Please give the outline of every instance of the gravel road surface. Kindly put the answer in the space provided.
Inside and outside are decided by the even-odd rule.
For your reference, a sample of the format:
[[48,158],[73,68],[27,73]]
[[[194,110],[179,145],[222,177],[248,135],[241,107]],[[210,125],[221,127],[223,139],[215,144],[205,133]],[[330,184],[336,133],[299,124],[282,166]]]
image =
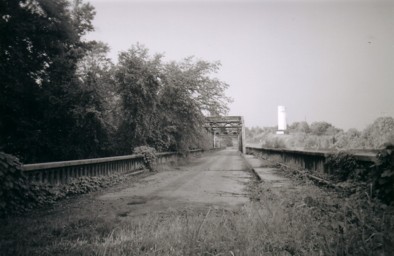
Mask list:
[[237,150],[229,149],[220,151],[209,153],[197,158],[193,158],[188,164],[180,167],[158,173],[144,178],[123,189],[103,194],[96,198],[106,204],[111,204],[116,213],[126,216],[143,214],[156,211],[162,211],[170,209],[178,210],[183,207],[191,208],[211,206],[214,208],[224,208],[239,207],[249,201],[245,190],[247,181],[252,177],[248,171],[243,158]]

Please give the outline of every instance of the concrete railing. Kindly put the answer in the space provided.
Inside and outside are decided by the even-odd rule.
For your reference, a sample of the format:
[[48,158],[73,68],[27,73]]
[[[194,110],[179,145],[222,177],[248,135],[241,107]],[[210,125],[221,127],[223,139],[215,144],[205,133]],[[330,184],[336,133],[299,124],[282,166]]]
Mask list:
[[[274,149],[268,148],[246,147],[246,154],[252,154],[277,163],[281,163],[293,168],[298,169],[311,170],[309,171],[316,172],[324,173],[331,172],[325,164],[328,156],[334,154],[334,152],[322,151],[293,150],[287,149]],[[355,152],[349,151],[348,153],[355,157],[356,161],[362,166],[366,167],[370,166],[377,161],[375,153],[359,152]]]
[[[20,166],[31,182],[32,181],[53,184],[61,184],[68,183],[73,178],[77,178],[83,176],[92,176],[109,175],[119,173],[124,173],[133,172],[143,168],[144,164],[142,155],[127,155],[122,156],[99,158],[68,161],[28,164]],[[176,161],[180,154],[173,152],[166,152],[164,153],[157,153],[157,157],[158,165],[172,161]],[[202,150],[193,150],[188,152],[191,154],[197,154],[202,152]]]

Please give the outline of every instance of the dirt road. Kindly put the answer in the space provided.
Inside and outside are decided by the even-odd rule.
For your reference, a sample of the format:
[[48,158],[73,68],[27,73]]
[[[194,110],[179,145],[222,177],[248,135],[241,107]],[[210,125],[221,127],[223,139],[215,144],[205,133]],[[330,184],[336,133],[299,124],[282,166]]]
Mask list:
[[201,157],[192,159],[190,163],[186,165],[159,173],[145,178],[134,184],[124,189],[103,194],[96,198],[106,204],[111,204],[116,213],[124,216],[137,215],[157,211],[162,211],[170,209],[176,209],[184,207],[191,208],[205,206],[211,206],[214,208],[222,208],[235,207],[241,205],[249,201],[245,191],[245,184],[250,178],[250,174],[240,153],[234,150],[229,149],[207,154]]

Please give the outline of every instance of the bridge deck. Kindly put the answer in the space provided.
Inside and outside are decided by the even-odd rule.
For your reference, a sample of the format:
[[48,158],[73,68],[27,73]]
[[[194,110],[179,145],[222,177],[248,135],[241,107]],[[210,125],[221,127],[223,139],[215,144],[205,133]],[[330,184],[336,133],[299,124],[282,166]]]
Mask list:
[[137,215],[145,213],[170,209],[177,209],[185,207],[192,208],[196,207],[209,206],[224,208],[241,206],[248,201],[245,189],[246,182],[251,178],[250,173],[246,171],[247,167],[240,153],[235,150],[223,150],[211,153],[199,158],[195,158],[190,164],[182,166],[178,170],[166,171],[144,178],[141,182],[117,191],[101,195],[97,199],[107,204],[111,203],[116,210],[104,214],[116,214],[120,212],[127,212],[127,215]]

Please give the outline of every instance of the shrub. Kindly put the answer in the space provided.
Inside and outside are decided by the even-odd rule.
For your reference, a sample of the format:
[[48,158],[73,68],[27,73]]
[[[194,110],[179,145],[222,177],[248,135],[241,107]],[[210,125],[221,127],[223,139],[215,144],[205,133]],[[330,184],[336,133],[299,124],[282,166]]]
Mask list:
[[343,152],[338,152],[338,153],[331,155],[329,155],[326,159],[325,165],[330,168],[331,174],[332,174],[338,178],[339,180],[343,181],[347,180],[350,176],[350,175],[354,175],[354,171],[358,168],[358,165],[356,159],[351,155],[347,154]]
[[263,148],[264,147],[271,148],[287,148],[286,137],[288,136],[284,135],[279,135],[271,134],[267,134],[262,143]]
[[371,166],[360,166],[357,162],[354,156],[341,152],[327,157],[325,165],[329,168],[332,174],[341,181],[350,180],[362,180],[371,186],[369,194],[375,195],[383,202],[389,204],[394,202],[394,145],[389,145],[384,149],[380,150],[377,154],[377,163]]
[[53,194],[48,190],[34,184],[30,184],[26,177],[21,169],[19,159],[11,155],[0,152],[0,217],[15,213],[21,213],[40,205],[47,203],[49,195]]
[[305,140],[304,148],[307,149],[317,149],[319,148],[319,144],[318,137],[313,135],[314,136],[308,136]]
[[157,160],[156,151],[154,148],[147,146],[141,146],[134,148],[133,153],[135,154],[142,155],[143,157],[145,166],[151,171],[155,171],[157,166]]
[[64,184],[59,187],[56,192],[56,200],[58,200],[71,196],[84,194],[95,191],[100,190],[98,189],[109,187],[118,183],[125,179],[125,177],[118,174],[114,174],[109,176],[85,176],[77,178],[72,179],[70,183]]
[[375,166],[376,170],[373,174],[373,184],[376,190],[377,196],[383,201],[387,203],[394,201],[394,145],[387,145],[385,149],[380,150],[377,155],[378,162]]
[[39,184],[31,183],[23,173],[20,167],[22,165],[17,158],[11,155],[0,152],[0,217],[9,216],[15,214],[22,214],[32,209],[52,204],[57,201],[70,196],[88,193],[93,191],[114,185],[122,181],[125,177],[117,174],[109,176],[81,177],[72,180],[72,182],[58,186],[53,186],[45,184]]

